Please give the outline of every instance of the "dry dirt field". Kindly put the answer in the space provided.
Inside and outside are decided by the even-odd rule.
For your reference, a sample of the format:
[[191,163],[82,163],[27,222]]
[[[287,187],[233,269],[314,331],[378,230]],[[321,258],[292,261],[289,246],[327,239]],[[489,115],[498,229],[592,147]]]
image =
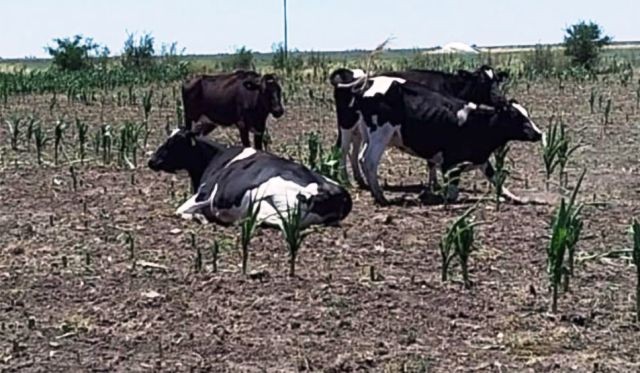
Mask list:
[[[560,195],[554,183],[547,192],[539,144],[512,144],[513,171],[507,185],[517,194],[545,199],[548,205],[504,205],[498,213],[490,200],[480,206],[474,217],[487,223],[477,229],[478,250],[473,253],[469,264],[474,287],[466,291],[454,264],[451,282],[441,283],[438,244],[449,222],[489,191],[487,183],[476,172],[466,175],[460,202],[449,207],[419,205],[416,186],[426,178],[425,162],[394,151],[387,151],[380,173],[388,186],[385,194],[396,202],[390,207],[375,207],[368,192],[353,189],[354,209],[340,227],[316,229],[304,242],[298,261],[298,278],[287,278],[287,252],[280,232],[262,229],[251,242],[250,277],[241,276],[236,241],[238,229],[203,226],[174,217],[173,210],[185,197],[189,182],[181,176],[154,173],[146,168],[146,153],[134,171],[95,163],[74,164],[79,184],[74,192],[68,164],[52,166],[50,144],[43,167],[36,166],[33,151],[10,151],[6,125],[0,129],[0,368],[6,372],[145,371],[275,372],[315,371],[334,372],[470,372],[585,371],[611,372],[640,370],[640,327],[635,321],[635,269],[627,258],[596,255],[630,248],[629,223],[633,216],[640,217],[640,123],[634,86],[624,87],[614,83],[597,83],[599,92],[614,100],[610,123],[603,129],[602,109],[591,115],[588,102],[593,83],[566,83],[562,92],[555,81],[516,86],[509,94],[529,108],[540,127],[547,128],[551,114],[563,112],[571,137],[584,143],[567,170],[572,185],[583,167],[588,170],[579,199],[585,203],[585,224],[570,292],[561,295],[558,314],[550,314],[546,258],[549,224]],[[274,152],[293,149],[307,131],[320,131],[327,145],[334,142],[335,118],[331,108],[289,104],[286,116],[270,123]],[[24,99],[12,98],[0,111],[3,121],[12,113],[37,113],[48,125],[59,115],[80,116],[95,129],[99,124],[100,105],[68,104],[63,96],[51,115],[48,96],[31,96]],[[163,140],[165,123],[176,115],[171,107],[152,111],[149,153]],[[106,106],[103,119],[110,123],[141,119],[140,107]],[[211,246],[215,238],[222,243],[217,273],[212,272]],[[213,131],[212,136],[223,141],[238,141],[235,129]],[[189,238],[193,231],[204,262],[201,272],[195,271],[196,253]],[[125,232],[129,232],[135,243],[132,255]],[[73,140],[68,140],[67,151],[73,154]]]

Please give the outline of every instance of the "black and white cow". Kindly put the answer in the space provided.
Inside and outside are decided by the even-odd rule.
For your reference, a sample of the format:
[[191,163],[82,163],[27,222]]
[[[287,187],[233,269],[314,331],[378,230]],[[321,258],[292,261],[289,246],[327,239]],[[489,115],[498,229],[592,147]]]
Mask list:
[[278,211],[284,216],[301,202],[302,228],[314,224],[334,224],[344,219],[351,212],[352,202],[349,192],[333,181],[291,161],[252,148],[228,147],[214,142],[187,129],[177,129],[155,152],[147,164],[152,170],[173,173],[184,170],[188,172],[191,179],[194,195],[175,212],[184,217],[203,216],[207,221],[225,225],[229,225],[247,216],[250,203],[253,199],[255,208],[259,208],[258,219],[263,225],[276,226],[282,224]]
[[[361,82],[365,85],[363,90],[353,94],[353,108],[361,119],[359,127],[365,143],[359,159],[362,170],[376,202],[384,204],[386,200],[378,183],[377,170],[382,155],[387,145],[392,145],[406,152],[439,165],[443,174],[452,170],[452,180],[457,180],[460,172],[470,168],[481,167],[486,177],[493,183],[494,170],[489,161],[489,157],[496,149],[512,140],[535,142],[542,140],[542,133],[530,118],[526,109],[514,100],[509,101],[495,107],[482,106],[433,91],[421,84],[396,77],[377,76]],[[457,182],[453,182],[448,198],[453,200],[457,199]],[[516,202],[521,200],[505,189],[504,196]],[[460,165],[467,165],[462,169],[455,170]]]
[[[497,72],[489,66],[483,65],[475,71],[458,70],[455,74],[432,70],[413,70],[381,73],[377,76],[389,76],[420,83],[432,90],[470,102],[493,106],[502,105],[507,101],[499,86],[509,77],[506,72]],[[362,135],[355,124],[359,118],[353,107],[353,96],[349,89],[341,88],[342,85],[348,85],[359,79],[365,78],[365,71],[358,69],[341,69],[334,70],[329,79],[334,88],[334,96],[336,108],[338,127],[338,136],[337,145],[342,151],[342,167],[346,175],[346,158],[349,157],[353,174],[356,181],[361,187],[365,187],[360,171],[357,160],[362,141]],[[434,187],[437,182],[435,167],[429,161],[429,186]]]

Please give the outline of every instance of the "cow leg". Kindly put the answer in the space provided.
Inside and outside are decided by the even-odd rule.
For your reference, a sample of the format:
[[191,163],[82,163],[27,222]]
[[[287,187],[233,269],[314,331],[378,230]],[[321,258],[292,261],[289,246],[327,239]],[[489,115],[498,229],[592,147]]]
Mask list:
[[427,186],[429,191],[434,191],[439,190],[438,185],[436,163],[429,161],[427,162],[428,168],[428,182]]
[[345,131],[350,131],[350,142],[352,146],[351,154],[349,154],[351,167],[354,178],[359,188],[363,189],[367,189],[367,184],[365,180],[362,175],[360,164],[358,160],[361,155],[362,136],[358,127],[355,127],[351,129]]
[[[495,177],[495,171],[493,167],[488,160],[482,167],[483,174],[486,176],[494,187],[496,186],[495,180],[494,175]],[[508,200],[515,204],[524,204],[524,200],[510,192],[507,188],[503,186],[502,189],[502,195]]]
[[240,136],[243,147],[251,147],[251,144],[249,138],[249,133],[248,129],[244,126],[242,126],[239,128],[240,134]]
[[257,131],[254,135],[254,148],[257,150],[263,150],[263,134],[265,133],[257,133]]
[[385,205],[388,203],[378,182],[377,176],[377,172],[380,160],[389,142],[393,136],[396,130],[390,123],[386,123],[376,128],[375,131],[370,131],[367,127],[367,137],[368,141],[365,145],[362,156],[359,158],[364,174],[375,200],[378,204]]
[[348,182],[349,178],[347,168],[347,157],[351,157],[349,153],[351,149],[350,145],[352,140],[350,135],[352,135],[350,130],[346,130],[339,127],[338,132],[337,146],[341,152],[340,164],[341,172],[345,180]]

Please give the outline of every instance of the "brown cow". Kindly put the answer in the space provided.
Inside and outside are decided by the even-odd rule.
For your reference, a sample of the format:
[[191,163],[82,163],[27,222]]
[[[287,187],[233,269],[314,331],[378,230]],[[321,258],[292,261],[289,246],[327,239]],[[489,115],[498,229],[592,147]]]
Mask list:
[[284,110],[281,100],[281,88],[273,74],[266,74],[262,76],[256,72],[240,70],[230,73],[197,76],[183,83],[182,94],[184,108],[185,126],[190,129],[196,122],[196,131],[205,135],[209,133],[219,125],[227,126],[236,124],[239,128],[242,145],[250,148],[249,132],[254,132],[254,147],[261,151],[267,116],[271,113],[276,118],[282,117]]

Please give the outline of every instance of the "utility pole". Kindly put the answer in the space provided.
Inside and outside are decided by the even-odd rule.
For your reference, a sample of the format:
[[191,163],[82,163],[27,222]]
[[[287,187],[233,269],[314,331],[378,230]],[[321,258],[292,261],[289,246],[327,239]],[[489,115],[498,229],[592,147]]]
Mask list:
[[288,58],[288,41],[287,22],[287,0],[284,0],[284,52],[285,58]]

